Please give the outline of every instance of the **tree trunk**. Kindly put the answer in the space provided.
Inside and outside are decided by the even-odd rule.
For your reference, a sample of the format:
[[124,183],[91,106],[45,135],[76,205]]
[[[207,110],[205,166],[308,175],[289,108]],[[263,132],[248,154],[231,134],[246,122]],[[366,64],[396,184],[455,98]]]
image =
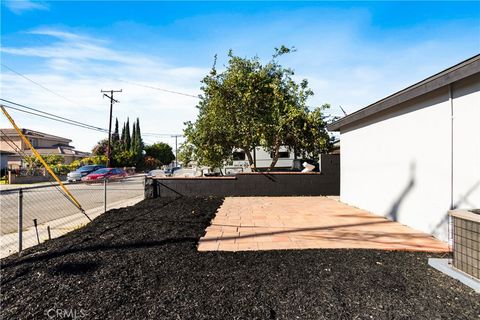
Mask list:
[[270,165],[268,169],[268,171],[271,171],[275,166],[279,158],[279,151],[281,143],[280,139],[277,139],[275,143],[274,150],[274,156]]
[[244,151],[246,155],[250,165],[252,172],[255,172],[256,170],[256,165],[250,152],[250,150],[244,149]]

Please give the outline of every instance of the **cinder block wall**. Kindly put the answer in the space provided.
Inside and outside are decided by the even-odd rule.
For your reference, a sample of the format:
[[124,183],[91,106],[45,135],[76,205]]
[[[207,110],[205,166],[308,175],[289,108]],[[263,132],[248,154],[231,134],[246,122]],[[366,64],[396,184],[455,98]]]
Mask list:
[[167,197],[175,197],[184,196],[188,197],[197,196],[213,196],[217,197],[236,196],[308,196],[331,195],[339,195],[340,191],[339,155],[328,155],[322,158],[322,173],[289,173],[285,172],[273,173],[259,173],[239,174],[233,177],[176,178],[148,179],[146,183],[146,198]]

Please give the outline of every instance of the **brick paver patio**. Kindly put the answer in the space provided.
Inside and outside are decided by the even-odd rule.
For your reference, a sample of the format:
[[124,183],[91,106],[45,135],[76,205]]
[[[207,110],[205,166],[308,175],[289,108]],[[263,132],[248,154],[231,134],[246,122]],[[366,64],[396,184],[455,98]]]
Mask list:
[[319,248],[357,248],[443,252],[449,251],[448,245],[436,239],[429,235],[360,209],[349,206],[331,198],[323,197],[228,197],[222,204],[211,224],[207,229],[204,237],[199,240],[198,251],[230,251]]

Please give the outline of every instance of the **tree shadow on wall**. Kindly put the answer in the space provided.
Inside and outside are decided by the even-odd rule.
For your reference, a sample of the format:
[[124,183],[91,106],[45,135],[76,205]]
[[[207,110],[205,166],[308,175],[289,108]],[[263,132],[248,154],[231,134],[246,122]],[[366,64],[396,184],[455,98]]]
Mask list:
[[410,162],[410,175],[408,183],[392,205],[386,217],[391,220],[396,221],[400,220],[398,215],[401,205],[406,197],[411,191],[415,185],[415,176],[416,166],[414,162]]
[[[471,208],[475,208],[475,204],[471,202],[470,196],[480,187],[480,180],[479,180],[469,188],[464,194],[460,196],[456,202],[452,204],[450,210],[454,210],[462,206],[466,206]],[[446,213],[445,213],[443,217],[437,224],[434,228],[432,233],[435,234],[439,232],[444,225],[444,224],[448,223],[449,216],[448,212]]]

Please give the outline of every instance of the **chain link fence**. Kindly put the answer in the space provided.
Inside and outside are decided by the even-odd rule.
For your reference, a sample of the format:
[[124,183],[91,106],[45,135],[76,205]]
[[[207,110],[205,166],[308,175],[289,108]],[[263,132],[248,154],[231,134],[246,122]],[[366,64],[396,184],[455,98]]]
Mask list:
[[[89,222],[87,218],[65,195],[58,185],[49,183],[44,185],[30,187],[9,189],[0,191],[0,257],[4,257],[49,239],[57,237],[82,226]],[[88,216],[92,219],[110,209],[132,205],[144,199],[145,181],[145,176],[133,176],[117,181],[100,181],[96,183],[71,183],[66,185],[85,211]]]

